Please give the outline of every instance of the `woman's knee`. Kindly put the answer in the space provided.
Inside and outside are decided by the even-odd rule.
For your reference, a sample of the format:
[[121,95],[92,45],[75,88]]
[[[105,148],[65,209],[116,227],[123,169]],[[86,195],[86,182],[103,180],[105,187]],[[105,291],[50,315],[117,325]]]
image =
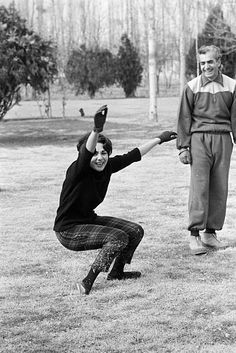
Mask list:
[[118,232],[114,232],[111,236],[108,237],[106,244],[106,246],[112,247],[118,249],[116,250],[121,250],[125,248],[128,245],[129,239],[128,235],[125,232],[121,231],[116,231]]
[[139,238],[140,239],[142,239],[144,235],[144,230],[142,226],[138,224],[136,224],[136,230],[135,231]]

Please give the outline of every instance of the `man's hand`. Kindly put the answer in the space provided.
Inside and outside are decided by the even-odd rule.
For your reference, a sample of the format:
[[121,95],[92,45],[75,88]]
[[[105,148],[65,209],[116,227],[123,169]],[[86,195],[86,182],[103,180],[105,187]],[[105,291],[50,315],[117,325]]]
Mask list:
[[99,133],[103,131],[103,127],[105,123],[108,109],[107,106],[108,105],[103,105],[103,106],[99,108],[94,117],[94,127],[93,129],[94,131]]
[[162,132],[159,136],[156,136],[161,140],[160,143],[161,145],[163,142],[167,142],[177,138],[177,133],[172,131],[166,131]]
[[182,149],[181,151],[180,149],[179,158],[181,162],[181,163],[186,164],[191,164],[192,162],[191,152],[187,149]]

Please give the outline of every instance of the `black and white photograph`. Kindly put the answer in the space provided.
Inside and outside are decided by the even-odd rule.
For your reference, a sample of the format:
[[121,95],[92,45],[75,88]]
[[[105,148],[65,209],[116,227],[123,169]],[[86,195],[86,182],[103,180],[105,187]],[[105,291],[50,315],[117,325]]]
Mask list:
[[236,39],[236,0],[0,0],[0,353],[236,353]]

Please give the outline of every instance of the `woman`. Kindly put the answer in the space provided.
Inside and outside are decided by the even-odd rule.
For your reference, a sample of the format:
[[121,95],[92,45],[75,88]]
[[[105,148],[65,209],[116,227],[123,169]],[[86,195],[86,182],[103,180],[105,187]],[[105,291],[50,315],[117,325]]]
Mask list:
[[112,150],[112,143],[108,138],[101,134],[106,120],[107,112],[107,106],[105,105],[98,110],[94,117],[94,128],[90,133],[82,137],[79,141],[77,147],[79,153],[77,160],[72,163],[67,171],[65,180],[61,191],[60,202],[54,226],[54,230],[58,239],[62,245],[71,250],[78,251],[97,249],[101,249],[90,269],[87,275],[77,286],[82,294],[89,294],[95,280],[100,272],[108,272],[111,264],[115,259],[114,264],[107,277],[108,280],[121,280],[140,277],[141,273],[136,271],[130,272],[125,272],[124,267],[126,263],[130,264],[133,255],[143,236],[144,232],[140,225],[129,221],[118,218],[97,215],[94,210],[105,198],[111,175],[133,163],[141,160],[141,157],[149,151],[156,145],[176,138],[176,133],[167,131],[139,147],[132,150],[126,154],[110,157]]

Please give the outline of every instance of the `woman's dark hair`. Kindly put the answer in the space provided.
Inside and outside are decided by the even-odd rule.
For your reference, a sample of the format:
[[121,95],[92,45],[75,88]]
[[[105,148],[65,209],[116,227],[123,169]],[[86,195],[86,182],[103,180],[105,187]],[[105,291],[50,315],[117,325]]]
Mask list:
[[[109,155],[111,155],[112,151],[112,143],[110,139],[102,134],[99,134],[98,139],[98,143],[102,143],[103,145],[103,147],[108,154]],[[78,140],[77,146],[77,150],[80,151],[81,146],[86,142],[90,134],[91,133],[88,133],[84,135]]]

